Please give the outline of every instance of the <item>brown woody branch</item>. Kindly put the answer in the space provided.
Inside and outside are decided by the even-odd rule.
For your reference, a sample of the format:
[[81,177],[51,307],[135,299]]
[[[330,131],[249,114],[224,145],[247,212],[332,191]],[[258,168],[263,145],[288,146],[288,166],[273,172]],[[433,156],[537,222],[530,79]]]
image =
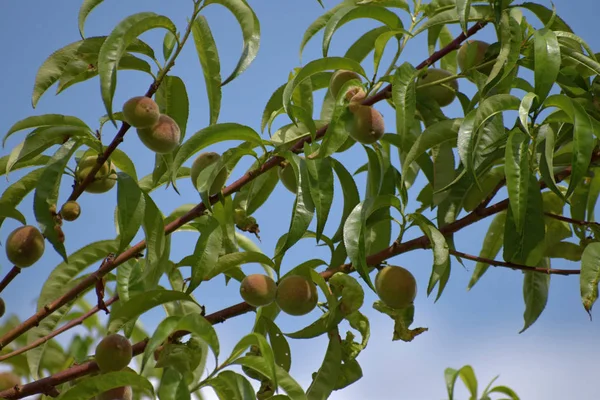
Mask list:
[[590,221],[579,220],[548,212],[543,213],[549,217],[555,219],[575,225],[582,226],[593,226],[600,227],[600,223],[596,222]]
[[556,269],[539,267],[535,267],[507,262],[476,256],[451,249],[449,252],[454,255],[477,262],[482,262],[494,266],[511,268],[511,269],[531,272],[535,272],[548,274],[563,275],[575,275],[580,274],[580,270],[564,269]]
[[[11,352],[0,356],[0,361],[3,361],[12,357],[26,352],[45,343],[51,339],[68,330],[76,326],[80,325],[88,318],[100,311],[100,307],[96,306],[79,317],[71,321],[60,328],[43,337],[36,340],[26,346],[22,347]],[[104,303],[107,307],[113,303],[119,300],[119,296],[116,295]]]
[[0,283],[0,293],[4,290],[17,275],[21,272],[21,268],[17,267],[18,266],[13,266],[13,267],[2,280]]
[[[19,336],[35,326],[42,320],[62,306],[75,298],[83,291],[112,270],[141,252],[147,243],[143,240],[101,267],[68,292],[44,307],[35,314],[0,338],[0,349],[5,346]],[[0,391],[0,397],[13,399],[23,397],[40,392],[41,388],[50,385],[57,385],[98,370],[94,362],[68,369],[52,376],[16,388]],[[245,185],[257,177],[284,161],[284,157],[274,156],[265,162],[262,166],[255,170],[249,171],[240,178],[225,188],[222,193],[225,197],[238,191]],[[415,248],[428,246],[427,238],[422,237],[402,244],[396,243],[391,247],[367,258],[368,263],[374,265],[390,257]],[[460,43],[480,30],[485,26],[487,22],[478,22],[465,33],[462,33],[444,48],[434,53],[416,68],[421,69],[432,64],[452,51],[458,49]],[[173,221],[165,227],[165,234],[170,234],[184,224],[200,216],[206,209],[204,203],[200,203],[187,213]],[[246,303],[240,303],[236,305],[212,314],[215,323],[246,313],[254,309]],[[388,97],[391,90],[390,84],[378,93],[364,100],[362,105],[372,105]],[[485,217],[471,214],[466,217],[445,227],[457,226],[456,231]],[[353,270],[351,264],[346,264],[334,269],[325,271],[321,274],[327,279],[338,271],[349,272]],[[308,137],[299,141],[291,150],[296,151],[302,148],[305,142],[312,140]],[[325,134],[328,124],[317,130],[316,139],[322,138]],[[138,349],[141,353],[145,347],[145,342],[140,342],[135,345],[134,349]],[[211,204],[218,201],[218,195],[209,197]],[[93,176],[93,172],[88,175]]]

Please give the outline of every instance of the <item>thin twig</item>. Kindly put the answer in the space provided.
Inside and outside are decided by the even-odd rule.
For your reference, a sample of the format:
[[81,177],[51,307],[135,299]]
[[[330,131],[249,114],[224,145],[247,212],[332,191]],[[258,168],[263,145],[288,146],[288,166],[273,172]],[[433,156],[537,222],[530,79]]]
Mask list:
[[482,262],[494,266],[511,268],[512,269],[525,271],[559,275],[576,275],[580,274],[580,270],[543,268],[544,267],[534,267],[518,264],[496,260],[486,258],[477,256],[450,249],[449,252],[454,255],[477,262]]
[[549,217],[555,219],[575,225],[582,226],[593,226],[600,227],[600,223],[597,222],[580,220],[575,219],[559,215],[548,212],[543,213]]
[[[26,346],[22,347],[11,352],[0,356],[0,361],[3,361],[12,357],[26,352],[45,343],[51,339],[68,330],[76,326],[80,325],[88,318],[100,311],[100,307],[96,306],[86,313],[64,325],[60,328],[43,337],[36,340]],[[109,306],[113,303],[119,300],[118,294],[105,302],[106,306]]]
[[21,268],[17,267],[18,266],[13,266],[13,267],[2,280],[0,283],[0,293],[4,290],[17,275],[21,272]]

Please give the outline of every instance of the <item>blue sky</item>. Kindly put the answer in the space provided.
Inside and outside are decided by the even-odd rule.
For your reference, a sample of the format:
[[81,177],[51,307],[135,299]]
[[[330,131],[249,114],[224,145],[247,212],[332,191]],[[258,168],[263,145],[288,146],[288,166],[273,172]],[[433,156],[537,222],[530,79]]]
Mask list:
[[[523,324],[522,274],[511,270],[493,267],[469,293],[465,290],[475,264],[466,261],[466,270],[454,261],[451,279],[442,298],[436,303],[424,294],[431,267],[431,252],[420,250],[397,256],[389,262],[410,268],[421,286],[416,301],[415,326],[424,326],[430,329],[411,343],[391,342],[393,322],[370,307],[377,297],[368,291],[363,309],[371,321],[371,341],[359,358],[365,376],[352,386],[331,396],[333,400],[376,399],[444,399],[443,369],[472,364],[483,386],[499,373],[499,383],[511,386],[525,399],[591,399],[596,392],[594,384],[599,323],[590,321],[580,304],[578,277],[553,277],[548,304],[540,319],[526,333],[518,334]],[[13,123],[33,114],[58,113],[78,116],[95,129],[104,112],[97,78],[75,86],[55,97],[51,88],[32,111],[30,97],[36,70],[53,51],[79,39],[76,16],[81,1],[46,2],[23,0],[4,3],[0,19],[5,61],[0,64],[3,92],[0,132],[6,132]],[[263,108],[274,90],[287,80],[290,70],[301,65],[297,53],[305,28],[324,11],[314,0],[296,1],[249,1],[261,22],[262,39],[258,57],[244,74],[224,88],[220,122],[237,122],[259,130]],[[82,218],[64,226],[69,253],[92,241],[116,237],[112,216],[116,202],[116,190],[100,195],[86,194],[81,197]],[[106,1],[91,14],[86,25],[86,35],[105,35],[125,16],[142,11],[152,11],[169,16],[181,30],[191,10],[191,1]],[[48,273],[61,261],[48,245],[45,256],[33,267],[24,270],[2,295],[9,311],[27,319],[35,310],[36,298]],[[192,43],[187,44],[172,73],[185,80],[190,101],[188,136],[208,125],[208,107],[203,75]],[[293,202],[292,195],[280,185],[256,216],[261,228],[261,249],[271,256],[277,240],[287,230]],[[241,48],[241,35],[235,19],[222,7],[213,4],[205,12],[218,45],[223,76],[227,76],[237,62]],[[568,1],[556,0],[557,12],[598,52],[600,45],[595,25],[600,6],[595,0]],[[306,388],[312,372],[318,369],[327,344],[324,338],[292,341],[292,375]],[[219,278],[193,293],[210,313],[241,301],[235,281],[226,288]],[[117,108],[130,97],[144,94],[152,78],[139,72],[121,71],[114,103]],[[154,191],[153,198],[166,215],[184,203],[198,203],[199,197],[188,181],[181,181],[181,196],[169,189]],[[248,314],[217,326],[224,356],[251,327],[255,314]],[[143,146],[131,130],[120,147],[134,159],[139,177],[151,172],[155,155]],[[375,24],[356,20],[335,34],[329,54],[342,56],[351,42]],[[457,250],[478,254],[488,222],[484,221],[462,230],[456,237]],[[306,260],[306,255],[328,259],[328,254],[309,240],[302,241],[284,257],[284,271]],[[193,251],[197,234],[176,232],[170,259],[177,261]],[[427,57],[423,34],[410,43],[401,60],[415,65]],[[285,333],[310,324],[318,315],[318,310],[305,317],[280,316],[277,322]],[[364,151],[357,146],[337,157],[352,172],[365,161]],[[321,34],[306,46],[303,63],[321,57]],[[141,319],[150,333],[165,313],[159,308]],[[142,36],[161,55],[163,30]],[[389,133],[394,131],[394,110],[382,103],[376,106],[384,114]],[[334,205],[326,231],[332,233],[337,227],[341,208]],[[31,210],[32,196],[27,197],[20,208],[30,223],[36,223]],[[0,156],[4,156],[25,137],[22,132],[9,139]],[[19,224],[8,219],[0,229],[1,242]],[[250,165],[245,159],[231,175],[231,183]],[[493,41],[493,28],[487,27],[477,38]],[[457,102],[444,109],[448,115],[461,116]],[[61,188],[61,205],[71,191],[66,179]],[[554,260],[555,268],[577,268],[577,264]],[[107,124],[104,130],[105,144],[114,136],[115,130]],[[0,254],[3,275],[9,268],[4,252]],[[260,268],[252,264],[243,268],[246,273],[260,272]],[[368,72],[372,71],[372,55],[363,62]],[[210,148],[220,153],[227,148],[227,142]],[[10,174],[10,184],[23,175],[20,171]],[[364,189],[364,173],[356,178],[360,189]],[[276,126],[287,123],[285,117],[278,118]],[[465,93],[474,92],[461,80]],[[327,9],[337,2],[324,1]],[[9,185],[2,177],[0,189]],[[411,209],[417,205],[413,191]]]

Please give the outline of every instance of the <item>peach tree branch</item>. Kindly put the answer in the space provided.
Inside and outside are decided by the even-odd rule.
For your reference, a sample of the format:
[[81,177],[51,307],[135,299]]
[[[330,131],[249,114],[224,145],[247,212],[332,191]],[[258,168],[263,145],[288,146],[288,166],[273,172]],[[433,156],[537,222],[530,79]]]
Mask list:
[[17,267],[18,266],[13,266],[13,267],[2,280],[0,283],[0,293],[4,290],[17,275],[21,272],[21,268]]

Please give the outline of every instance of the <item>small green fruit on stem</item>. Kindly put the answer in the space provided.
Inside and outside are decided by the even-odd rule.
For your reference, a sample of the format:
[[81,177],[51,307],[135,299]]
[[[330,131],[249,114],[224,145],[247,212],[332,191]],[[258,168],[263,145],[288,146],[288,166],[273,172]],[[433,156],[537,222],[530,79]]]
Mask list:
[[299,316],[307,314],[315,308],[318,301],[318,296],[315,284],[301,276],[295,275],[291,275],[282,279],[278,284],[276,296],[276,301],[282,311],[290,315]]
[[138,128],[137,133],[139,138],[145,146],[154,152],[160,154],[166,154],[170,153],[178,147],[180,142],[181,136],[180,128],[176,122],[172,118],[165,114],[161,114],[157,122],[153,126],[145,128]]
[[105,373],[113,371],[119,371],[125,368],[130,362],[132,358],[132,346],[128,339],[121,335],[117,334],[111,334],[100,341],[96,348],[95,355],[95,360],[101,372]]
[[271,304],[275,299],[277,288],[275,281],[267,275],[257,274],[253,274],[245,277],[242,281],[240,287],[240,295],[247,303],[254,307],[259,307]]
[[160,111],[156,102],[150,98],[145,96],[135,96],[123,104],[123,117],[126,122],[133,127],[138,128],[150,128],[158,122],[160,115]]
[[402,267],[398,266],[386,266],[377,273],[375,280],[375,289],[380,299],[388,306],[395,309],[401,309],[410,306],[413,302],[417,293],[417,286],[415,278],[409,271]]
[[[205,168],[218,162],[221,157],[218,153],[212,152],[206,152],[200,154],[195,160],[192,165],[190,173],[190,177],[195,188],[198,189],[198,177]],[[225,184],[228,177],[228,172],[226,168],[223,168],[217,175],[209,191],[209,195],[214,195],[220,192]]]
[[456,93],[459,87],[456,79],[452,80],[443,84],[439,84],[423,88],[419,88],[418,86],[437,81],[452,76],[451,72],[442,69],[430,68],[418,79],[417,88],[417,92],[424,96],[431,98],[437,102],[440,107],[444,107],[452,103],[456,97]]
[[60,213],[63,219],[67,221],[72,221],[76,220],[79,216],[81,212],[81,209],[79,205],[76,201],[67,201],[62,207]]
[[18,228],[11,232],[6,240],[6,254],[9,261],[19,268],[25,268],[31,266],[40,259],[44,252],[45,248],[45,243],[44,238],[40,231],[34,226],[27,225]]

